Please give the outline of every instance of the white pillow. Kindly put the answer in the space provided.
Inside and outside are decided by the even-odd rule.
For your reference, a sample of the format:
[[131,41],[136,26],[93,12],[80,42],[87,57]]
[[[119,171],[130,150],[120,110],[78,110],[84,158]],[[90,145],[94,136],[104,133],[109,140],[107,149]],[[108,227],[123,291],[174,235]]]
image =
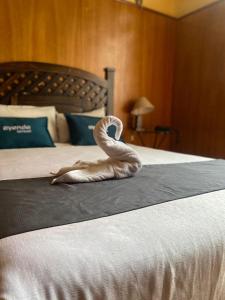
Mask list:
[[[56,116],[56,120],[58,135],[58,141],[61,143],[66,143],[70,142],[70,138],[69,129],[66,119],[63,113],[58,113],[57,111]],[[81,115],[86,116],[99,117],[101,118],[105,116],[106,115],[105,111],[105,107],[102,107],[102,108],[94,110],[89,112],[79,113],[71,113],[74,115]]]
[[48,106],[44,107],[20,105],[0,105],[0,117],[28,117],[32,118],[39,117],[47,117],[48,119],[48,129],[51,136],[54,142],[58,141],[56,125],[56,111],[54,106]]

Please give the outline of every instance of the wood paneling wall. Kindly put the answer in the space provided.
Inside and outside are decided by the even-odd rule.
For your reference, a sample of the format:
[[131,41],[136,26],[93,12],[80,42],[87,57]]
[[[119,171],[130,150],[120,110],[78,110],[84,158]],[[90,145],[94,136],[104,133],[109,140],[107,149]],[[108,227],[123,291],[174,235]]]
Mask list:
[[175,23],[173,19],[132,5],[114,0],[0,0],[0,62],[24,60],[55,63],[77,67],[103,76],[103,67],[108,66],[116,68],[115,100],[115,112],[124,122],[127,127],[132,99],[144,95],[151,99],[157,109],[145,120],[147,126],[154,124],[170,124],[172,95]]
[[199,12],[184,18],[178,22],[177,33],[176,65],[174,87],[174,95],[172,119],[173,126],[180,131],[180,141],[177,145],[173,145],[173,150],[194,154],[225,158],[225,0]]

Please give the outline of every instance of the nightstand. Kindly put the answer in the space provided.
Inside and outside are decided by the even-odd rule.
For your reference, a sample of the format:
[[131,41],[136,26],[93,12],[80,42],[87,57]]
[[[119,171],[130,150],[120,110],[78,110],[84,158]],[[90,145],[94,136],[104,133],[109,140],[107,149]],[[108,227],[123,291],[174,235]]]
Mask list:
[[167,137],[168,136],[172,136],[170,135],[175,134],[177,140],[178,136],[178,132],[174,128],[167,126],[158,125],[153,129],[141,129],[137,130],[133,129],[132,132],[133,132],[137,135],[142,146],[145,146],[144,140],[143,136],[147,134],[152,134],[154,135],[154,139],[152,147],[155,148],[160,148],[163,143]]

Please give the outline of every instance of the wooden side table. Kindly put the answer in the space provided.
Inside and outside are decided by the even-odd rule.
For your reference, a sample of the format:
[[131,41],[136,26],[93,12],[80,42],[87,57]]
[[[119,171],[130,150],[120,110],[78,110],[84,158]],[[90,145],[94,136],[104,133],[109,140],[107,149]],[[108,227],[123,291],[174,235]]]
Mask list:
[[146,146],[145,145],[143,137],[144,134],[154,134],[153,148],[159,148],[163,143],[168,135],[170,136],[175,133],[176,139],[178,139],[178,132],[174,128],[167,126],[156,125],[154,129],[144,129],[134,130],[138,137],[142,146]]

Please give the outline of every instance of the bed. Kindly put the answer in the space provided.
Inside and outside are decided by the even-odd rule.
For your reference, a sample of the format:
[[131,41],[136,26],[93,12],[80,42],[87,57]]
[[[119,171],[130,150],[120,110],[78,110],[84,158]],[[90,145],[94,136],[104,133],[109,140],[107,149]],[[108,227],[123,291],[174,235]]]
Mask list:
[[[4,300],[89,299],[132,300],[145,299],[202,300],[225,299],[225,200],[225,191],[221,188],[216,191],[201,194],[145,207],[96,219],[56,226],[13,235],[0,239],[0,299]],[[56,105],[58,112],[78,112],[91,111],[97,107],[106,106],[107,113],[113,114],[113,69],[106,69],[106,78],[102,79],[83,71],[65,67],[39,63],[9,63],[0,65],[0,101],[5,104],[34,105]],[[0,183],[15,180],[50,177],[49,172],[58,169],[63,165],[71,165],[76,160],[92,160],[106,158],[105,153],[96,146],[74,146],[67,143],[57,143],[55,148],[10,149],[0,150]],[[139,154],[143,165],[157,166],[178,165],[185,163],[206,163],[212,161],[208,158],[181,154],[131,145]],[[70,189],[70,185],[66,185],[66,189]]]

